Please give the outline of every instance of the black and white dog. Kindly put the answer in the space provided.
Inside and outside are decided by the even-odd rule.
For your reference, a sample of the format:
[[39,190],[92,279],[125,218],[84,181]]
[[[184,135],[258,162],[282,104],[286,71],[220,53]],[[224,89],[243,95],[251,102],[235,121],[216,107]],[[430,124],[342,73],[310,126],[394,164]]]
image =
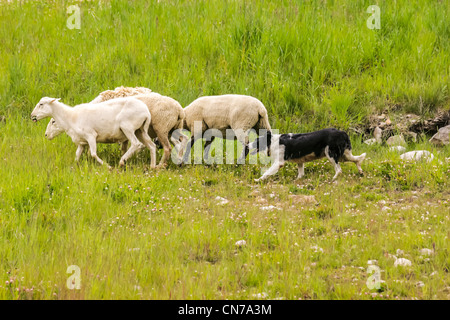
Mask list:
[[298,179],[304,176],[304,163],[325,157],[333,164],[335,170],[334,181],[342,171],[338,161],[350,161],[355,163],[361,175],[362,173],[361,164],[367,154],[364,153],[359,156],[353,156],[351,152],[352,147],[347,133],[333,128],[329,128],[313,132],[300,134],[295,134],[291,133],[285,134],[272,134],[269,130],[249,145],[250,149],[256,149],[251,154],[267,150],[272,159],[272,165],[259,179],[255,179],[255,181],[263,180],[277,172],[279,168],[283,166],[286,161],[294,162],[298,164]]

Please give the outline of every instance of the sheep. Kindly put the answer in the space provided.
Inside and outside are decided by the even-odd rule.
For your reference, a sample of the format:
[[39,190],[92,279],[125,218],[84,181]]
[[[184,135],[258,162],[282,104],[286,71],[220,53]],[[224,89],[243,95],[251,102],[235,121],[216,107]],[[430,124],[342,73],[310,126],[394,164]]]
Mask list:
[[73,108],[58,101],[61,99],[43,97],[39,102],[31,113],[31,119],[35,122],[41,119],[52,116],[61,128],[71,137],[73,142],[78,146],[75,160],[78,162],[86,144],[89,145],[91,156],[101,164],[105,163],[97,156],[96,149],[96,143],[112,143],[117,142],[130,141],[131,145],[125,154],[120,159],[119,165],[123,166],[128,159],[137,151],[143,147],[143,143],[150,150],[151,158],[151,167],[154,168],[156,163],[156,146],[150,138],[148,134],[148,129],[151,122],[151,115],[146,105],[141,101],[132,97],[124,98],[120,98],[109,101],[96,104],[85,104],[79,105]]
[[[158,166],[161,167],[165,165],[170,156],[171,150],[170,140],[178,150],[178,155],[180,159],[188,141],[188,137],[181,133],[185,117],[184,110],[176,100],[170,97],[161,95],[154,92],[132,96],[135,98],[144,102],[147,106],[152,116],[152,122],[149,128],[149,134],[152,139],[157,137],[164,150],[164,153]],[[109,91],[107,96],[101,94],[90,103],[98,102],[100,97],[103,99],[112,99],[113,93]],[[123,90],[118,90],[119,95],[123,94]]]
[[[184,118],[184,110],[178,102],[172,98],[153,92],[149,89],[140,87],[136,88],[119,87],[114,90],[108,90],[101,93],[93,100],[89,103],[97,103],[111,99],[128,95],[133,95],[133,97],[140,100],[146,104],[152,116],[152,121],[148,132],[151,138],[157,138],[164,150],[164,154],[160,161],[158,167],[165,166],[171,152],[171,148],[170,141],[178,151],[178,157],[181,158],[189,138],[182,133]],[[53,138],[63,131],[57,128],[57,124],[51,120],[48,125],[46,133],[52,136]],[[122,143],[122,153],[127,147],[127,142]]]
[[107,90],[100,93],[95,99],[90,102],[93,103],[97,103],[105,101],[116,98],[123,97],[133,96],[143,94],[147,94],[152,93],[152,90],[144,87],[134,87],[136,88],[120,86],[122,87],[118,87],[113,90]]
[[[244,95],[228,94],[229,95],[209,96],[201,97],[195,100],[184,109],[185,113],[185,129],[191,131],[192,136],[183,159],[183,163],[187,163],[190,153],[190,151],[196,140],[203,138],[203,133],[209,129],[214,129],[219,130],[226,138],[226,129],[233,129],[236,138],[244,147],[238,163],[244,162],[249,150],[248,147],[248,133],[252,130],[265,129],[271,131],[267,111],[262,102],[253,97]],[[210,140],[205,142],[205,158],[207,157],[210,145],[214,139],[214,135]],[[194,122],[201,122],[201,127],[194,127]]]
[[[65,132],[64,128],[60,127],[56,121],[55,119],[51,118],[48,124],[45,132],[45,136],[48,140],[52,140],[57,136],[64,132]],[[125,141],[119,143],[121,146],[121,154],[124,155],[127,150],[128,143],[126,139]],[[77,106],[73,107],[76,108]]]

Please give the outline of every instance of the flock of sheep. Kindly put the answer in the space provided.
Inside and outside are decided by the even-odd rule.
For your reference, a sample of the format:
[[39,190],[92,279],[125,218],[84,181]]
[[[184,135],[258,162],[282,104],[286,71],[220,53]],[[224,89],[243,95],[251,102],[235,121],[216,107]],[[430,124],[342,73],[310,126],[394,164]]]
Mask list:
[[[172,159],[178,164],[189,163],[190,151],[195,141],[206,138],[204,158],[207,159],[210,145],[216,135],[207,138],[207,131],[219,132],[224,139],[236,139],[244,146],[238,163],[244,163],[250,148],[258,152],[265,151],[272,159],[272,165],[258,181],[277,172],[287,160],[298,164],[298,179],[304,175],[304,164],[326,156],[336,171],[333,181],[341,172],[339,161],[350,161],[356,164],[359,172],[362,173],[361,164],[366,155],[352,156],[350,141],[346,133],[332,128],[308,133],[271,135],[272,130],[268,118],[268,113],[262,102],[251,96],[231,94],[225,95],[200,97],[184,108],[173,98],[161,95],[143,87],[132,88],[124,86],[102,92],[91,102],[71,107],[54,98],[43,97],[31,113],[31,118],[34,122],[48,117],[52,117],[47,127],[45,135],[50,140],[63,132],[69,135],[77,147],[75,158],[78,162],[87,145],[92,157],[101,164],[105,163],[97,156],[97,143],[121,143],[122,156],[118,165],[123,166],[130,157],[138,151],[146,147],[150,150],[150,167],[156,169],[156,145],[152,139],[156,138],[164,151],[158,167],[164,167],[170,157],[173,145],[176,151],[176,157]],[[422,158],[433,159],[433,155],[426,151],[414,151],[400,155],[403,160],[418,160]],[[258,132],[262,128],[264,133],[250,145],[248,139],[251,130]],[[182,133],[184,129],[190,131],[191,139]],[[380,134],[375,130],[375,140],[380,140]],[[232,132],[230,137],[228,130]]]
[[[169,97],[161,95],[143,87],[132,88],[128,87],[119,87],[114,90],[108,90],[101,93],[91,102],[71,107],[54,98],[43,97],[31,113],[31,120],[36,121],[52,116],[47,128],[45,135],[48,139],[52,139],[61,133],[66,132],[77,146],[76,161],[78,161],[87,144],[92,157],[103,165],[103,161],[98,157],[96,150],[96,143],[121,143],[122,155],[119,165],[123,166],[127,160],[137,151],[145,147],[150,150],[152,168],[156,168],[156,147],[152,139],[157,138],[164,151],[158,167],[165,166],[172,150],[171,142],[176,149],[180,162],[183,155],[185,161],[189,156],[191,147],[195,141],[202,138],[204,133],[209,129],[219,130],[223,134],[228,129],[232,129],[235,133],[235,139],[239,140],[244,146],[241,158],[245,158],[248,153],[248,134],[252,129],[256,130],[261,129],[271,130],[266,109],[260,101],[253,97],[242,95],[235,95],[207,96],[199,98],[183,109],[177,101]],[[182,133],[182,128],[191,131],[191,139]],[[205,145],[205,153],[207,154],[209,144],[214,140],[213,136]]]

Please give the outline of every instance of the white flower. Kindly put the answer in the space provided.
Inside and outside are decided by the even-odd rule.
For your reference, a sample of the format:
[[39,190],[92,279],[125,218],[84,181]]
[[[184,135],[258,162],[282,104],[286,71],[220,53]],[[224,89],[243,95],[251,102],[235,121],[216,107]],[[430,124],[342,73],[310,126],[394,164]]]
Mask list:
[[268,294],[264,292],[260,293],[254,294],[251,296],[255,297],[259,299],[264,299],[268,297]]
[[412,264],[410,260],[404,258],[401,258],[397,259],[394,263],[394,265],[395,267],[400,266],[411,266]]
[[322,248],[321,248],[316,245],[314,246],[313,246],[310,248],[314,250],[314,252],[322,252],[323,253],[324,252]]
[[246,245],[246,241],[244,240],[240,240],[236,242],[235,245],[239,247],[247,246]]
[[261,207],[261,210],[272,210],[276,209],[277,210],[281,210],[281,209],[272,205],[267,206]]
[[426,248],[424,248],[420,250],[420,254],[423,255],[427,255],[429,256],[433,254],[433,250]]
[[228,203],[229,201],[226,199],[219,196],[218,196],[214,199],[220,202],[217,203],[220,205],[224,205]]

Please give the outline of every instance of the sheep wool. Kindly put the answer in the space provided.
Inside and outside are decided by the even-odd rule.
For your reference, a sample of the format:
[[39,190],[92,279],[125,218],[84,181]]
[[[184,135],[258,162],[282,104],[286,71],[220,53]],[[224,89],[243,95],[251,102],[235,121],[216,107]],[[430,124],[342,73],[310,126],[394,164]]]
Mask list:
[[[244,150],[238,162],[242,162],[248,154],[248,134],[251,129],[257,130],[264,129],[271,131],[271,127],[268,120],[268,113],[263,103],[256,98],[244,95],[228,94],[229,95],[210,96],[206,96],[198,98],[185,108],[185,128],[193,133],[193,134],[183,161],[186,163],[188,159],[190,149],[197,139],[201,139],[204,132],[209,129],[215,129],[221,131],[223,136],[226,137],[226,130],[231,128],[235,133],[236,139],[243,144]],[[205,143],[205,154],[208,155],[208,148],[215,137]],[[194,122],[202,122],[202,128],[194,128]]]
[[[181,105],[173,98],[153,92],[149,89],[141,87],[131,88],[122,86],[112,90],[108,90],[101,93],[90,103],[97,103],[120,97],[131,96],[145,103],[149,110],[152,117],[152,121],[149,128],[149,134],[152,139],[157,137],[165,152],[158,166],[163,166],[166,164],[171,152],[171,147],[170,140],[178,150],[178,157],[181,158],[189,138],[180,132],[184,125],[185,113]],[[173,132],[178,129],[178,132]]]

